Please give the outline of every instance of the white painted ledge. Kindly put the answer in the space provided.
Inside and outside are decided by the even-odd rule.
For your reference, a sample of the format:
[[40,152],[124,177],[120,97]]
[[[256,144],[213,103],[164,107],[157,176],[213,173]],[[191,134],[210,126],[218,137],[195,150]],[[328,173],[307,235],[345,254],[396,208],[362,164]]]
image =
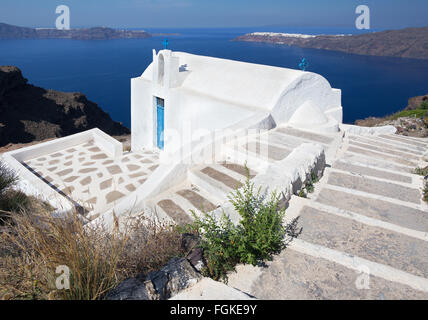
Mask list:
[[85,143],[92,140],[104,151],[112,157],[119,157],[123,152],[123,148],[122,144],[99,129],[95,128],[90,130],[27,147],[4,153],[1,160],[20,177],[17,188],[28,195],[34,196],[46,201],[56,208],[58,213],[63,213],[70,212],[74,207],[71,201],[62,195],[56,190],[50,186],[32,172],[28,167],[23,164],[24,161],[70,148],[77,145]]
[[349,134],[360,135],[372,135],[391,134],[395,134],[397,130],[394,126],[388,125],[389,126],[373,127],[365,127],[353,125],[345,124],[340,124],[340,129],[345,132]]

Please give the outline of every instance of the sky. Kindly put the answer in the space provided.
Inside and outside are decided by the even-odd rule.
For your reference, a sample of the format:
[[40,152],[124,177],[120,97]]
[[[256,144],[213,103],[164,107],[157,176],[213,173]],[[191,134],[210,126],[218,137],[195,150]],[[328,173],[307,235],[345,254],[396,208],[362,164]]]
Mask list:
[[0,0],[0,22],[29,27],[55,27],[56,16],[55,10],[58,5],[68,5],[71,12],[71,27],[82,27],[105,26],[117,28],[191,28],[277,26],[339,27],[352,28],[355,24],[356,15],[355,10],[358,5],[366,5],[370,8],[371,18],[371,27],[375,29],[395,29],[399,28],[427,26],[428,0],[280,0],[101,0]]

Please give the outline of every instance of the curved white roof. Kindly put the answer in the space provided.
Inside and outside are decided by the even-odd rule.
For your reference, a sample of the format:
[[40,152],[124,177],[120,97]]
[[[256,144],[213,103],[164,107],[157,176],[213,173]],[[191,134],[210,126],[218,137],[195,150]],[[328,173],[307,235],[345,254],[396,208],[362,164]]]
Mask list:
[[[297,70],[256,64],[210,57],[195,55],[182,52],[173,52],[172,55],[179,58],[179,64],[182,70],[179,74],[180,82],[179,88],[190,90],[219,99],[229,101],[241,105],[265,109],[272,109],[282,94],[286,89],[300,78],[310,73]],[[152,65],[150,65],[143,74],[142,77],[150,81],[152,78]]]

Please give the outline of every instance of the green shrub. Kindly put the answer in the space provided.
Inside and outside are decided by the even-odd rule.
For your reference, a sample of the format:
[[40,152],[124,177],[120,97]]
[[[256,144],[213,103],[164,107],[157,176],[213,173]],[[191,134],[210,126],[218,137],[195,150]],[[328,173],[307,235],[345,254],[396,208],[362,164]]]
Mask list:
[[428,99],[425,100],[421,103],[420,108],[426,110],[428,109]]
[[313,185],[319,181],[319,180],[317,176],[313,170],[310,177],[305,184],[301,189],[297,195],[298,196],[303,198],[307,198],[308,193],[313,193],[315,190],[315,186]]
[[14,190],[13,186],[14,187],[18,181],[18,177],[13,171],[9,169],[0,161],[0,224],[3,224],[5,218],[8,212],[17,212],[29,207],[30,203],[29,197],[22,192]]
[[295,228],[295,222],[286,226],[283,223],[286,209],[280,206],[280,198],[277,193],[273,192],[268,199],[260,193],[260,189],[256,191],[248,178],[242,189],[237,190],[229,196],[229,200],[242,218],[238,224],[234,225],[228,216],[224,214],[218,219],[206,213],[200,218],[193,211],[194,222],[182,230],[187,232],[192,231],[198,233],[201,237],[200,246],[204,251],[204,256],[207,262],[207,268],[203,271],[205,275],[217,280],[222,279],[227,281],[227,272],[233,271],[238,263],[257,265],[260,261],[271,259],[272,255],[280,252],[286,246],[285,235],[292,234],[291,230]]
[[413,173],[419,175],[424,176],[428,175],[428,166],[424,167],[426,168],[421,168],[419,167],[415,169],[414,169]]
[[11,188],[17,183],[18,179],[16,175],[13,171],[9,169],[1,162],[0,163],[0,196],[4,194],[5,192]]

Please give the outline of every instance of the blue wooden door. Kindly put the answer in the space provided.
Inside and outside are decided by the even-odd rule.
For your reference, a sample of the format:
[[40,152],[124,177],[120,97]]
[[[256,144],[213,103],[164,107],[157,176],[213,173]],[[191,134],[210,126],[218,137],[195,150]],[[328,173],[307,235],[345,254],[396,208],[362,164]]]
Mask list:
[[163,99],[157,98],[157,145],[159,149],[163,149],[164,147],[164,103]]

